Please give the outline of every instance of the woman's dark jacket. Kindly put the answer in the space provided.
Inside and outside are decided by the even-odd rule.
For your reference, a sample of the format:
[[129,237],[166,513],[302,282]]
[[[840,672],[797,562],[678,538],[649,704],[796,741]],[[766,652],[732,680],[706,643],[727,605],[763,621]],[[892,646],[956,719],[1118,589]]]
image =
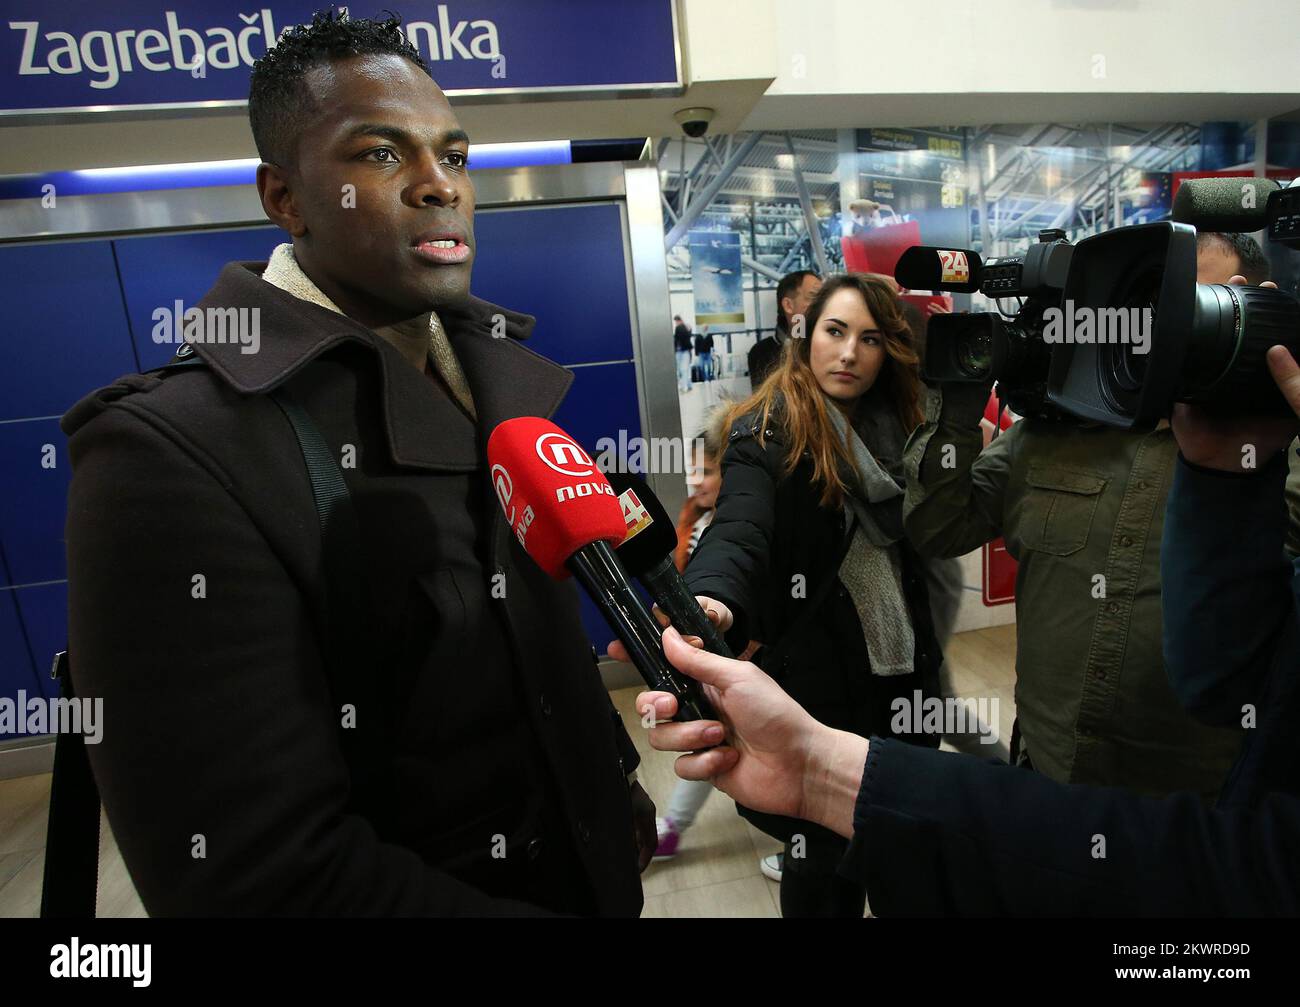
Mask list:
[[[912,674],[884,677],[870,674],[870,658],[854,603],[837,575],[849,544],[844,510],[823,507],[812,481],[812,459],[805,454],[791,474],[785,477],[786,438],[778,419],[763,427],[761,414],[750,414],[733,423],[722,462],[722,484],[714,517],[683,574],[692,592],[726,603],[736,619],[726,638],[738,653],[752,637],[766,644],[753,659],[819,722],[864,736],[895,737],[936,748],[940,737],[891,731],[891,720],[901,719],[909,729],[913,717],[896,718],[890,701],[905,696],[911,706],[916,689],[925,697],[938,695],[938,670],[943,659],[934,637],[922,562],[904,539],[895,546],[901,553],[904,594],[911,612],[916,641],[915,670]],[[783,840],[819,827],[794,820],[741,809],[741,814],[766,832]],[[901,461],[877,454],[877,459],[891,474]]]

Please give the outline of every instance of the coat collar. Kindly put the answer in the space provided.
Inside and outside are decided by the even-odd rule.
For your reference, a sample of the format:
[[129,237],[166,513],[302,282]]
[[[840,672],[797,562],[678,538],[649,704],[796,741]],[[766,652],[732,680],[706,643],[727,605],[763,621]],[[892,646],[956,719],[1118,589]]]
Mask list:
[[443,432],[471,423],[446,392],[436,388],[388,343],[359,322],[321,306],[304,301],[262,279],[265,262],[228,263],[198,307],[255,307],[260,309],[258,353],[243,353],[239,343],[194,343],[194,349],[223,381],[240,394],[261,394],[275,389],[325,353],[349,342],[367,348],[377,361],[390,457],[394,464],[428,468],[474,469],[480,465],[488,436],[501,421],[520,416],[551,416],[574,380],[571,372],[520,345],[531,333],[537,319],[471,296],[458,303],[436,309],[470,384],[478,415],[474,438],[445,436]]

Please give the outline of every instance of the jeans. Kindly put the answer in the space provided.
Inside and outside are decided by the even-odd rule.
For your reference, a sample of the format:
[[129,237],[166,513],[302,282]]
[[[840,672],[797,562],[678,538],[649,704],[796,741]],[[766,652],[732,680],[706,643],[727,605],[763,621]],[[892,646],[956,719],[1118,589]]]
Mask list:
[[677,373],[679,390],[687,391],[692,387],[691,376],[691,352],[687,350],[676,350],[676,359]]
[[702,378],[705,382],[714,380],[714,364],[712,351],[708,351],[699,355],[698,359],[701,369]]

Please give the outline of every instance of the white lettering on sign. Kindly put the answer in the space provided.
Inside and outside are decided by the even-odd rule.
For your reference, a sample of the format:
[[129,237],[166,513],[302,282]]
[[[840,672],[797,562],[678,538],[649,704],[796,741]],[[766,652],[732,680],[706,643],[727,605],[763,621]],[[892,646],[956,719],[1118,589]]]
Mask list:
[[[44,30],[40,21],[8,21],[9,29],[23,33],[18,72],[21,76],[55,74],[87,77],[90,88],[109,91],[117,86],[125,73],[178,71],[193,74],[196,68],[231,69],[250,66],[278,40],[270,8],[263,8],[248,14],[237,14],[241,25],[204,27],[182,26],[175,10],[163,11],[162,22],[112,31],[97,27],[75,34],[60,30]],[[504,59],[497,25],[489,19],[453,20],[445,3],[437,5],[437,24],[427,21],[411,21],[402,28],[411,44],[429,60],[442,62],[458,60],[495,61]]]

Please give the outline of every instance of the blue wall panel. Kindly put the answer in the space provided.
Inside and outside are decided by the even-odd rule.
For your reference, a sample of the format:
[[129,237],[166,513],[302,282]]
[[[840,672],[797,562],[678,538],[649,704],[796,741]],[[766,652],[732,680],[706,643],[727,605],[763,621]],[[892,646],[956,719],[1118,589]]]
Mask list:
[[4,328],[0,343],[0,420],[60,415],[86,393],[136,369],[110,244],[104,241],[0,246],[0,302],[4,307]]
[[[0,696],[16,700],[21,689],[29,696],[40,694],[30,655],[19,618],[14,590],[0,589]],[[17,736],[16,732],[0,731],[0,742]]]
[[289,239],[287,234],[275,226],[117,239],[115,245],[135,345],[144,371],[163,364],[171,358],[176,348],[174,343],[154,343],[152,336],[156,323],[153,316],[157,308],[173,309],[175,300],[181,300],[184,308],[192,307],[210,290],[224,265],[234,261],[266,261],[275,246]]
[[[22,587],[10,592],[15,598],[31,649],[37,685],[47,697],[58,696],[58,683],[50,677],[53,655],[67,648],[67,612],[68,594],[66,581],[59,583],[29,587]],[[124,585],[123,590],[130,590],[129,586]]]
[[[0,424],[0,471],[3,475],[4,490],[0,494],[0,542],[4,543],[12,583],[19,585],[66,578],[66,554],[64,536],[67,494],[71,473],[66,441],[55,419]],[[51,457],[54,467],[45,468],[42,460]],[[46,445],[52,446],[52,452],[45,452]]]
[[561,364],[633,359],[629,299],[619,206],[614,203],[480,211],[475,217],[476,255],[471,291],[478,297],[537,317],[536,328],[527,343],[530,349]]

